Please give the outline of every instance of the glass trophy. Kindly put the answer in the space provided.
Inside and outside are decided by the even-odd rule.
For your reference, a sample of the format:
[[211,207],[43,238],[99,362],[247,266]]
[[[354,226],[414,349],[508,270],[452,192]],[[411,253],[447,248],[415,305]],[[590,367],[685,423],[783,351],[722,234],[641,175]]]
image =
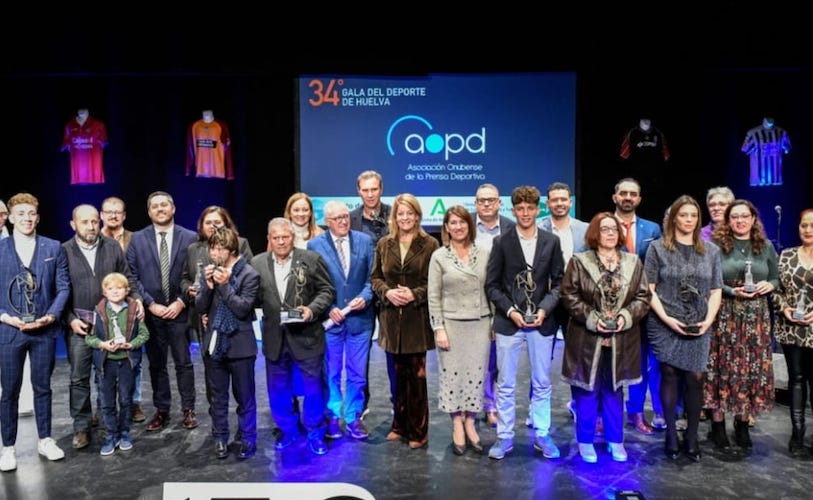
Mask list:
[[126,343],[126,339],[122,333],[120,328],[118,322],[114,320],[112,322],[114,330],[114,334],[113,343],[117,345]]
[[13,296],[12,291],[15,287],[17,291],[16,297],[21,298],[21,303],[10,303],[11,307],[20,317],[24,323],[31,323],[35,322],[37,315],[36,305],[34,299],[34,294],[37,288],[36,280],[32,272],[26,268],[24,271],[15,276],[9,285],[8,296],[11,302]]
[[744,291],[747,293],[753,293],[756,289],[751,268],[752,263],[750,260],[746,260],[745,263],[746,268],[744,278]]
[[678,318],[684,324],[683,331],[688,334],[700,334],[700,325],[707,312],[707,303],[703,298],[697,284],[697,280],[691,276],[684,276],[679,285],[678,296],[680,300]]
[[196,276],[194,282],[189,286],[194,292],[198,292],[202,287],[204,278],[203,277],[203,262],[199,261],[196,264]]
[[792,319],[798,321],[803,320],[806,314],[805,310],[806,308],[806,289],[800,289],[799,294],[799,298],[796,305],[796,309],[792,313]]
[[617,298],[613,295],[608,296],[603,293],[601,295],[600,314],[601,319],[604,324],[604,328],[608,330],[615,330],[618,328],[617,315]]

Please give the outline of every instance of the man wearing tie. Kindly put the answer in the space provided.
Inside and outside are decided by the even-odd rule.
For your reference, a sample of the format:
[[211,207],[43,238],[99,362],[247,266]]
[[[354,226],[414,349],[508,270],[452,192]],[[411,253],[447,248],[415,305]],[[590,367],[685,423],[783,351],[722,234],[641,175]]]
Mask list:
[[[639,384],[630,385],[628,389],[628,398],[626,406],[628,420],[640,434],[649,435],[653,433],[653,426],[661,431],[666,428],[659,396],[660,374],[658,362],[650,346],[644,326],[646,323],[645,319],[640,322],[641,336],[641,371],[643,379]],[[625,229],[625,248],[627,252],[636,254],[644,262],[650,242],[662,237],[660,224],[636,216],[636,208],[642,203],[640,183],[632,178],[623,178],[616,185],[612,200],[616,207],[615,214]],[[644,406],[647,390],[649,389],[654,413],[652,424],[647,423],[644,414]]]
[[172,354],[183,413],[183,426],[187,429],[194,429],[198,424],[195,413],[195,395],[194,372],[189,349],[189,340],[186,332],[187,324],[187,307],[180,288],[182,270],[189,245],[196,240],[196,233],[174,223],[175,205],[171,195],[162,191],[156,191],[149,195],[147,204],[148,212],[152,224],[134,233],[126,256],[132,272],[141,285],[144,304],[147,308],[146,321],[151,336],[146,345],[154,404],[156,412],[145,428],[150,432],[166,427],[170,419],[171,393],[169,377],[167,369],[168,351]]
[[[329,416],[327,436],[332,439],[341,438],[342,432],[339,421],[344,407],[344,418],[348,434],[355,439],[364,439],[368,437],[368,433],[361,419],[364,403],[364,391],[367,384],[366,372],[374,321],[373,294],[370,280],[374,259],[374,249],[371,237],[363,232],[351,230],[349,210],[343,202],[333,200],[324,205],[324,215],[328,230],[308,242],[308,249],[320,253],[325,262],[336,293],[335,299],[329,310],[330,325],[326,330],[326,361],[328,393],[327,407]],[[342,376],[343,364],[346,371],[346,402],[342,394]]]

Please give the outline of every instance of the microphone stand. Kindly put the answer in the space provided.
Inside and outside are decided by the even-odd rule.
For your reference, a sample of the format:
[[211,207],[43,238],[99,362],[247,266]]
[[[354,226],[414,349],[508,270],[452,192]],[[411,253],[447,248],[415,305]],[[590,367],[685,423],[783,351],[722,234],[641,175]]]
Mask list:
[[776,249],[777,253],[781,252],[782,248],[781,242],[780,240],[781,230],[780,232],[781,226],[781,210],[780,210],[778,211],[777,212],[777,218]]

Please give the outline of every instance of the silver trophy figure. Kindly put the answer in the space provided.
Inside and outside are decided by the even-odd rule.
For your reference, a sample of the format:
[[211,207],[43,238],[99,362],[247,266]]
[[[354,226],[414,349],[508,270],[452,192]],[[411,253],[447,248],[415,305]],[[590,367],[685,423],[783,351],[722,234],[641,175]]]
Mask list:
[[523,321],[528,324],[536,323],[537,317],[537,312],[538,308],[532,299],[536,288],[536,284],[533,278],[533,271],[531,267],[527,266],[526,270],[517,274],[515,281],[518,289],[522,291],[525,306],[524,311],[520,311],[523,316]]
[[190,289],[191,289],[195,292],[199,292],[203,285],[203,281],[205,280],[203,273],[203,261],[197,261],[196,266],[196,276],[194,282],[190,285]]
[[[26,268],[13,279],[9,285],[8,294],[10,306],[21,318],[24,323],[31,323],[35,322],[37,315],[36,307],[34,299],[34,294],[37,288],[36,280],[32,272]],[[17,293],[13,293],[16,287]]]
[[796,305],[796,309],[792,313],[792,319],[798,321],[803,320],[806,314],[805,310],[806,308],[806,289],[799,289],[799,298]]
[[118,345],[126,343],[126,339],[121,330],[117,321],[112,321],[114,332],[113,344]]
[[747,293],[753,293],[756,289],[751,269],[752,261],[746,259],[745,264],[746,268],[744,278],[744,291]]

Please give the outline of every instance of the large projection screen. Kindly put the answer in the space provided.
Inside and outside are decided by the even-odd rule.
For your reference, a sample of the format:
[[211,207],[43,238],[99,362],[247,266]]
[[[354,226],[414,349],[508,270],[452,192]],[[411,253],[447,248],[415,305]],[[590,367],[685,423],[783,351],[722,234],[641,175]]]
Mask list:
[[457,203],[474,210],[474,195],[479,184],[490,183],[497,186],[503,199],[503,211],[510,212],[510,191],[518,185],[535,185],[545,197],[546,186],[555,181],[566,182],[575,191],[575,132],[576,76],[569,71],[525,74],[448,74],[411,77],[304,75],[298,78],[296,157],[299,189],[313,198],[318,224],[324,224],[322,210],[324,203],[332,199],[344,200],[351,210],[360,204],[355,182],[358,174],[366,170],[377,170],[384,179],[383,201],[389,204],[398,193],[410,192],[419,198],[423,212],[422,225],[428,229],[439,228],[446,208]]

